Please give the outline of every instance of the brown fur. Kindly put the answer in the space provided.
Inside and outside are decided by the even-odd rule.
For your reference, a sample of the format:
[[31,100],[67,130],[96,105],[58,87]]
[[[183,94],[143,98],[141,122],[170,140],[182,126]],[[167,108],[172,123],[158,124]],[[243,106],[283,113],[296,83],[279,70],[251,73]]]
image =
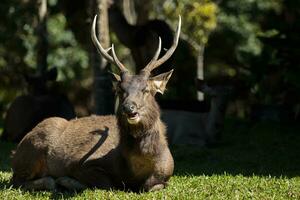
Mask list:
[[[144,105],[140,111],[141,115],[141,122],[135,125],[129,124],[126,120],[126,116],[122,110],[122,103],[117,116],[92,116],[68,121],[64,119],[55,117],[46,119],[35,127],[32,131],[25,136],[18,146],[16,152],[13,157],[13,184],[17,186],[24,186],[25,188],[29,181],[38,180],[44,177],[53,177],[54,179],[62,177],[69,177],[88,187],[97,187],[105,189],[114,188],[128,188],[134,190],[144,190],[159,189],[164,186],[173,172],[174,164],[165,136],[166,132],[165,125],[161,122],[159,108],[154,98],[155,92],[149,93],[145,95],[132,90],[140,90],[140,88],[129,89],[131,84],[136,84],[134,79],[138,78],[138,74],[130,77],[129,84],[126,89],[128,89],[133,93],[142,95],[137,95],[132,99],[141,100]],[[151,81],[146,81],[144,86],[149,87],[149,90],[154,90]]]
[[159,44],[158,49],[150,63],[138,75],[131,75],[124,65],[116,57],[113,44],[111,49],[113,57],[109,55],[107,50],[104,50],[96,36],[96,23],[97,17],[95,16],[92,27],[92,39],[98,50],[108,61],[118,66],[121,72],[121,76],[114,74],[115,87],[119,100],[117,116],[92,116],[68,121],[61,118],[49,118],[37,125],[20,143],[13,158],[13,184],[19,186],[30,189],[51,189],[55,188],[53,183],[55,178],[57,183],[69,189],[75,189],[89,187],[96,187],[104,189],[119,188],[126,188],[134,190],[140,190],[151,191],[163,188],[166,184],[173,172],[174,162],[165,137],[166,129],[160,118],[160,111],[154,97],[157,92],[163,94],[167,83],[172,74],[173,70],[151,78],[151,71],[166,61],[175,50],[178,43],[181,23],[180,17],[173,45],[162,58],[158,59],[161,48]]

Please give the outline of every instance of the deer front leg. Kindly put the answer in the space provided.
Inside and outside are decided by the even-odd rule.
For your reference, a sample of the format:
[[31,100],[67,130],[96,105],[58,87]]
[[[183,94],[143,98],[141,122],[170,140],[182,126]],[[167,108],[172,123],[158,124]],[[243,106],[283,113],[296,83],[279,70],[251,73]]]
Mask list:
[[42,178],[30,181],[24,182],[22,185],[22,187],[26,190],[49,190],[54,191],[56,189],[56,185],[54,179],[51,177],[44,177]]
[[156,161],[155,166],[153,174],[148,177],[145,182],[143,186],[143,189],[146,191],[154,191],[162,189],[166,187],[167,186],[167,182],[173,173],[174,167],[174,163],[173,158],[168,148],[166,148],[161,154],[159,158],[157,158],[157,163]]
[[56,184],[57,184],[64,187],[65,188],[71,191],[74,190],[74,191],[83,190],[87,188],[88,187],[84,185],[78,181],[72,178],[68,177],[61,177],[55,180]]
[[155,168],[153,174],[147,178],[143,186],[143,189],[146,191],[153,191],[160,190],[166,187],[167,186],[167,182],[173,173],[174,167],[174,161],[170,151],[169,148],[166,148],[162,153],[160,158],[158,158],[156,164],[155,163]]
[[150,191],[155,191],[163,189],[167,184],[164,180],[164,178],[157,175],[154,175],[154,174],[150,176],[145,182],[142,188],[143,190],[147,192]]
[[113,182],[107,171],[100,167],[93,165],[89,165],[79,169],[73,173],[74,177],[82,183],[83,183],[88,187],[95,187],[101,189],[108,190],[113,188],[114,187]]

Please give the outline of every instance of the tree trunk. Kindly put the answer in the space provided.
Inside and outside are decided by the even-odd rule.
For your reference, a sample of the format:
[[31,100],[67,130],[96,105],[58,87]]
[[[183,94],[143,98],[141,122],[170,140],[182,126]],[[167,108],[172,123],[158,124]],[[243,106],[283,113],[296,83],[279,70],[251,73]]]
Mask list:
[[[204,80],[204,53],[205,47],[206,46],[202,45],[200,46],[199,46],[197,58],[197,78],[203,80]],[[203,101],[204,99],[204,94],[202,92],[198,91],[197,92],[197,98],[199,101]]]
[[122,0],[123,14],[127,21],[130,25],[142,25],[148,22],[149,18],[149,13],[151,9],[152,3],[151,1],[147,0]]
[[47,65],[48,45],[48,41],[47,22],[47,0],[38,0],[38,22],[36,30],[37,36],[37,47],[36,45],[37,53],[37,68],[38,74],[42,75],[43,74],[46,72],[48,66]]
[[126,18],[128,23],[132,25],[135,25],[136,23],[137,17],[135,9],[135,2],[132,0],[123,0],[122,5],[123,3],[123,11],[125,18]]
[[149,19],[149,13],[152,8],[152,1],[146,0],[135,0],[135,8],[137,17],[136,20],[136,25],[142,25],[146,23]]
[[[94,87],[94,110],[95,114],[103,115],[114,114],[114,95],[112,89],[112,85],[109,72],[108,71],[109,65],[105,59],[98,53],[96,49],[91,42],[90,55],[90,63],[92,67],[93,71]],[[104,48],[106,48],[110,45],[109,34],[107,0],[92,0],[91,11],[92,9],[91,16],[92,20],[95,14],[99,15],[98,16],[97,27],[98,28],[97,35],[98,38]]]

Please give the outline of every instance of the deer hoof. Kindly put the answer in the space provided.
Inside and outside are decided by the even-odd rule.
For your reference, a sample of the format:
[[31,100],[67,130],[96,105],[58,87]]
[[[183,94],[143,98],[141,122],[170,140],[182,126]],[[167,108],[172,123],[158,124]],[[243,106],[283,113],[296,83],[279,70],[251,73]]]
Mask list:
[[164,184],[157,184],[155,185],[149,189],[150,192],[160,190],[164,188]]

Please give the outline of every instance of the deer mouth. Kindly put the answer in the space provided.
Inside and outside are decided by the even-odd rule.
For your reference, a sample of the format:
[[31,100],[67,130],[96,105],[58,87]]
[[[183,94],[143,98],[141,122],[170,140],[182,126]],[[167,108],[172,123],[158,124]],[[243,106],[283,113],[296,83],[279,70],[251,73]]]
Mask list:
[[129,124],[136,124],[140,121],[140,117],[138,113],[136,112],[128,114],[127,115],[127,120]]

